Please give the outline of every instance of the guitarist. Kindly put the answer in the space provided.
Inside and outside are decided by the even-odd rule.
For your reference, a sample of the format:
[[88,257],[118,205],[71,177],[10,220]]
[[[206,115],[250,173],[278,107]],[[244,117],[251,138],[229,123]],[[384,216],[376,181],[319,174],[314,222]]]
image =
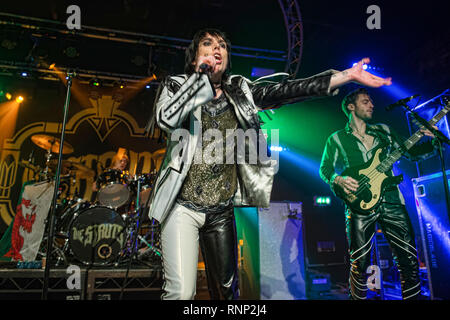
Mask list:
[[[373,213],[367,214],[358,213],[346,206],[346,231],[350,257],[349,294],[351,299],[366,299],[367,287],[367,278],[366,271],[370,264],[370,255],[376,222],[380,226],[391,248],[400,273],[403,299],[415,299],[419,297],[420,291],[420,286],[417,254],[413,229],[404,202],[403,196],[397,185],[387,189],[378,208]],[[374,155],[375,151],[381,147],[384,155],[401,144],[399,137],[385,124],[371,125],[367,122],[372,119],[374,105],[366,89],[360,88],[349,93],[342,101],[342,109],[349,120],[345,128],[334,133],[327,140],[320,167],[320,177],[329,184],[333,192],[342,191],[347,194],[358,190],[358,182],[351,177],[337,174],[348,168],[364,164]],[[420,156],[419,152],[425,149],[425,154],[433,150],[431,143],[421,144],[422,150],[417,146],[410,149],[406,155],[411,160],[417,160]],[[432,132],[422,129],[425,135],[433,137]]]

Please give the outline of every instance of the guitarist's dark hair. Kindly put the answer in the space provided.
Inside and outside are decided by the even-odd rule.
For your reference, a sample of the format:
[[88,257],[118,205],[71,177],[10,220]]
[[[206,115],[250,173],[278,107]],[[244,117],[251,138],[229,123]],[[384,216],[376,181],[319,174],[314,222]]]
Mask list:
[[357,89],[352,91],[347,94],[342,101],[342,102],[341,106],[344,113],[347,117],[348,118],[350,113],[349,112],[348,108],[347,108],[349,104],[353,104],[356,105],[356,101],[358,97],[360,94],[364,94],[369,95],[368,91],[364,88],[359,88]]

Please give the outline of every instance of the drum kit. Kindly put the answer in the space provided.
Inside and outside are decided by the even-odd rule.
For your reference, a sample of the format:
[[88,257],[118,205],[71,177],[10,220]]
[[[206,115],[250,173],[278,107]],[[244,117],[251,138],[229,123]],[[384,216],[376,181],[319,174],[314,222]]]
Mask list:
[[[128,171],[123,171],[116,169],[105,169],[97,175],[96,183],[97,195],[95,201],[91,202],[79,197],[78,190],[72,191],[78,179],[94,179],[95,171],[78,162],[63,159],[61,163],[60,185],[55,215],[54,242],[52,256],[57,266],[72,264],[74,260],[88,266],[115,266],[127,262],[131,259],[145,263],[152,262],[159,263],[161,254],[159,247],[159,225],[155,220],[149,221],[144,219],[144,208],[148,206],[149,198],[156,177],[154,173],[149,173],[137,175],[130,175]],[[53,153],[58,153],[60,148],[59,139],[46,135],[41,134],[30,137],[34,144],[47,151],[45,168],[33,165],[31,157],[28,161],[22,161],[20,165],[33,171],[39,182],[54,180],[57,164],[57,159],[51,160]],[[73,147],[64,141],[62,154],[69,154],[74,151]],[[38,254],[45,257],[46,239],[45,235]]]

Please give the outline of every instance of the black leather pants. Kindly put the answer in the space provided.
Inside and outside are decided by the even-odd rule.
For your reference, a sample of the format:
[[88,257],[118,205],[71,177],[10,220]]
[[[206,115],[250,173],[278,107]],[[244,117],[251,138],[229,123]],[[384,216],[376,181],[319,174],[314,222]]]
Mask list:
[[211,299],[216,300],[231,300],[239,298],[239,288],[237,258],[237,245],[235,220],[233,207],[231,209],[219,214],[207,214],[205,224],[199,229],[200,245],[205,265],[207,277],[208,287]]
[[173,210],[161,228],[161,242],[164,278],[163,293],[161,297],[164,300],[191,300],[195,298],[198,266],[198,253],[200,244],[205,264],[209,290],[211,298],[216,300],[223,299],[238,299],[239,293],[237,259],[237,245],[234,212],[233,208],[220,213],[205,213],[194,211],[176,203]]
[[417,253],[415,245],[414,234],[408,214],[404,205],[383,202],[375,213],[367,215],[362,215],[346,209],[346,227],[347,239],[349,244],[350,262],[351,263],[349,281],[350,290],[349,294],[351,299],[366,299],[367,287],[367,276],[366,271],[370,264],[370,255],[373,243],[372,240],[375,235],[375,226],[377,222],[389,244],[391,249],[400,274],[403,299],[415,299],[419,297],[420,291],[420,284]]

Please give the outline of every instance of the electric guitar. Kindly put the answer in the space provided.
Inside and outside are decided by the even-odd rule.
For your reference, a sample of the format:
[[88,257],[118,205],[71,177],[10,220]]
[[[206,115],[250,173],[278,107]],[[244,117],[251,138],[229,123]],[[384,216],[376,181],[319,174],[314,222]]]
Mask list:
[[[344,200],[349,208],[362,214],[368,214],[374,212],[377,208],[387,187],[399,184],[403,179],[403,175],[391,176],[386,173],[390,170],[392,166],[401,156],[421,139],[424,134],[419,130],[403,143],[403,146],[395,150],[381,162],[380,157],[383,147],[376,150],[372,158],[362,165],[348,168],[342,172],[341,176],[349,176],[358,181],[359,186],[357,190],[346,194],[343,189],[336,185],[335,190],[337,196]],[[435,124],[450,111],[450,102],[447,101],[446,106],[430,120],[427,122],[431,125]]]

